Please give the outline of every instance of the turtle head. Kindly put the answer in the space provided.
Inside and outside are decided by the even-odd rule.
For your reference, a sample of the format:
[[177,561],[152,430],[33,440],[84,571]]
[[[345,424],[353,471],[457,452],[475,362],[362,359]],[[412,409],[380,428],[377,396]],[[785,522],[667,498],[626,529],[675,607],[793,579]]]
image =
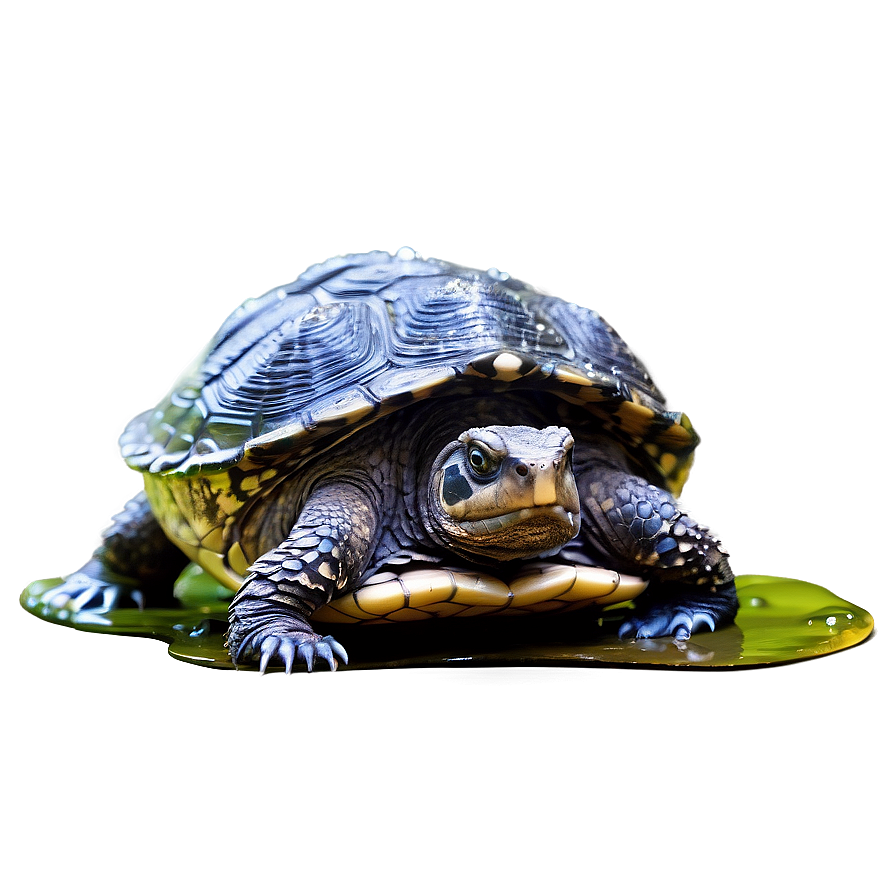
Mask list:
[[559,548],[577,534],[580,524],[579,498],[572,468],[573,437],[566,428],[551,426],[541,430],[526,426],[489,426],[469,429],[442,450],[432,467],[428,495],[430,530],[436,540],[458,554],[502,561],[535,557]]

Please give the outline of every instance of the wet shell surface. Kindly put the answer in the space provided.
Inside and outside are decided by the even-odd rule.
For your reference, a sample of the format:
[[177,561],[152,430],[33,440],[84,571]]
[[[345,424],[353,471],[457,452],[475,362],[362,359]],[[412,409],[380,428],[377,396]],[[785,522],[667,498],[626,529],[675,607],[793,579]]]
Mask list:
[[153,474],[205,475],[249,460],[260,465],[291,452],[310,452],[315,441],[342,436],[391,412],[436,395],[450,395],[483,390],[547,390],[589,410],[668,487],[679,493],[698,439],[685,416],[665,409],[664,399],[647,372],[616,332],[595,312],[543,293],[494,269],[482,272],[405,253],[374,252],[335,258],[310,268],[294,282],[243,303],[225,322],[195,364],[156,407],[133,419],[121,437],[122,455],[133,469]]

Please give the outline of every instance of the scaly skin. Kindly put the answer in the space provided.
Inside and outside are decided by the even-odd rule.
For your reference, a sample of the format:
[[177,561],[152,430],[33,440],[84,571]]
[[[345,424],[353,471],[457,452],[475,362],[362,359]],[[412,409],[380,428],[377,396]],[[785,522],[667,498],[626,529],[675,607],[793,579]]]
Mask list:
[[698,525],[679,508],[673,495],[625,469],[618,450],[608,446],[598,454],[593,450],[583,450],[576,474],[585,522],[583,528],[587,541],[617,569],[647,575],[663,589],[660,595],[654,587],[637,600],[637,613],[620,626],[619,637],[651,638],[669,636],[683,641],[700,628],[714,629],[733,620],[738,607],[733,574],[720,543],[706,528]]
[[314,632],[309,620],[314,611],[339,593],[352,587],[366,568],[366,562],[375,541],[379,524],[376,501],[369,484],[358,476],[348,480],[322,482],[311,494],[289,536],[277,547],[261,556],[249,569],[249,575],[231,603],[229,618],[228,648],[235,663],[257,658],[263,673],[272,657],[280,658],[289,673],[299,655],[310,672],[317,657],[335,669],[339,659],[349,662],[345,650],[331,637],[321,637]]

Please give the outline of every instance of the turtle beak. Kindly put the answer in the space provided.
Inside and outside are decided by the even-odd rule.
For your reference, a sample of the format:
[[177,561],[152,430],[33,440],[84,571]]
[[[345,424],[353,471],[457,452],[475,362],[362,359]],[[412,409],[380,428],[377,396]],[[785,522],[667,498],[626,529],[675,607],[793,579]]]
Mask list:
[[550,458],[543,455],[535,457],[520,456],[510,459],[509,465],[515,474],[517,486],[531,493],[532,507],[559,506],[577,516],[580,510],[579,500],[572,467],[572,455],[573,439],[571,434]]

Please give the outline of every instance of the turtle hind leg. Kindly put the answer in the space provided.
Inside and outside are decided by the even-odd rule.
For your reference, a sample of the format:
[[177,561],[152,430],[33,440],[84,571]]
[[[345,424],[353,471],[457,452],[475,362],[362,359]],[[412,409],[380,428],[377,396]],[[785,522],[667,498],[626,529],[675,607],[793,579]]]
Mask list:
[[578,476],[587,539],[592,546],[618,564],[621,570],[650,577],[651,585],[636,601],[636,613],[620,627],[619,637],[652,638],[670,636],[684,641],[695,631],[714,628],[733,621],[738,605],[733,573],[720,543],[706,528],[699,525],[682,511],[670,493],[629,472],[596,464],[586,466],[582,476]]
[[141,493],[126,503],[123,510],[114,516],[111,525],[104,531],[101,544],[87,563],[42,596],[41,602],[52,609],[76,612],[88,611],[102,613],[121,608],[171,605],[176,603],[173,593],[174,582],[187,564],[187,558],[165,535],[152,512],[145,494]]

